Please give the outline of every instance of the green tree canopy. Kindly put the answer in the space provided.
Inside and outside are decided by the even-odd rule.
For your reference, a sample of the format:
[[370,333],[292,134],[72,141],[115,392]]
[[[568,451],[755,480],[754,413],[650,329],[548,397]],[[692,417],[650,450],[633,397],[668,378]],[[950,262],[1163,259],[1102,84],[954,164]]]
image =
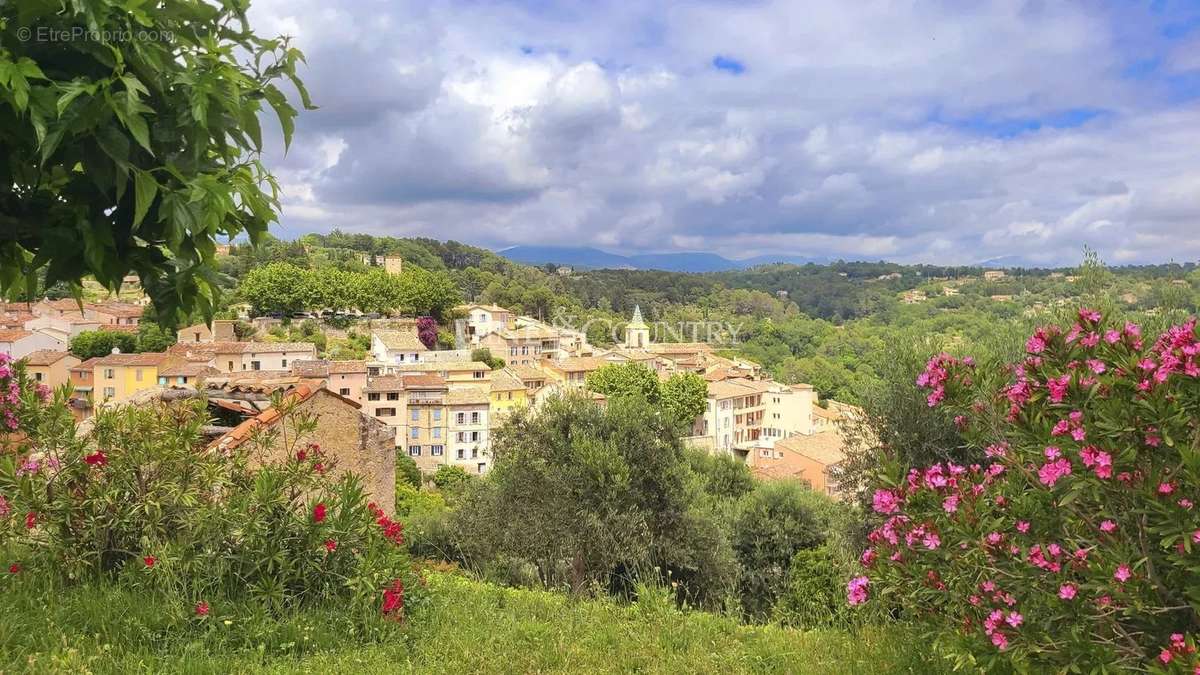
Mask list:
[[658,378],[652,370],[640,364],[639,363],[607,364],[588,374],[586,378],[587,388],[610,398],[636,396],[649,403],[657,403],[662,399]]
[[115,347],[123,353],[132,353],[137,351],[137,337],[131,333],[119,331],[95,330],[97,331],[83,331],[70,340],[69,351],[74,355],[83,360],[94,357],[109,355]]
[[681,372],[672,375],[660,385],[662,406],[665,412],[673,419],[683,424],[689,424],[706,410],[707,383],[702,377],[694,373],[686,372]]
[[[295,69],[304,57],[284,39],[260,39],[246,21],[247,1],[216,3],[170,0],[156,2],[11,0],[0,4],[0,294],[21,288],[31,297],[42,269],[46,286],[69,281],[79,295],[79,281],[88,274],[115,292],[126,274],[135,273],[159,310],[158,320],[174,324],[196,311],[208,318],[215,310],[219,290],[215,261],[216,239],[247,234],[253,242],[263,237],[278,208],[277,185],[258,159],[263,145],[258,115],[269,105],[276,112],[286,143],[290,143],[296,112],[278,85],[281,80],[291,81],[306,108],[313,107]],[[52,35],[89,30],[95,38],[55,40]]]

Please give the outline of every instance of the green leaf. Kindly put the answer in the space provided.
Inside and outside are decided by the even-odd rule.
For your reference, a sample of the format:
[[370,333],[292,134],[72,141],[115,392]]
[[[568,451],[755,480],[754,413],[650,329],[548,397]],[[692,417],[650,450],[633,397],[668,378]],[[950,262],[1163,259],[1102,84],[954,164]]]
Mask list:
[[134,228],[140,225],[153,202],[158,190],[158,183],[149,171],[136,171],[135,176],[135,209],[133,223]]
[[294,130],[294,120],[298,112],[289,104],[281,91],[273,85],[269,85],[264,91],[266,98],[276,113],[283,133],[285,144],[285,151],[289,148]]
[[47,79],[37,64],[32,60],[27,57],[23,57],[16,62],[16,70],[28,79]]

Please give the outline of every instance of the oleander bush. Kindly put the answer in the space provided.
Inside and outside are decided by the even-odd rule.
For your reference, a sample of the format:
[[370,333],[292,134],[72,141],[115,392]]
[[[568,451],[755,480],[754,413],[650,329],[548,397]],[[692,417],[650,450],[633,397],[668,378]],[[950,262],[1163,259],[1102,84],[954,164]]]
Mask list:
[[[305,441],[316,421],[294,410],[294,401],[276,399],[283,420],[230,449],[220,450],[202,440],[201,427],[209,422],[204,403],[197,400],[100,409],[80,432],[66,405],[65,389],[48,397],[16,378],[17,404],[5,399],[25,437],[0,458],[0,551],[9,555],[9,575],[55,575],[70,583],[108,580],[187,601],[201,618],[221,599],[253,600],[272,612],[327,601],[347,602],[359,617],[383,614],[400,620],[418,588],[403,540],[403,527],[368,502],[356,476],[341,474],[319,446]],[[285,460],[265,462],[267,448],[285,448]]]
[[1115,321],[1084,308],[1073,325],[1041,327],[1027,340],[1024,360],[1006,367],[978,364],[968,357],[934,356],[918,379],[929,406],[949,408],[964,437],[984,452],[987,460],[966,466],[948,462],[912,468],[884,459],[874,481],[873,508],[879,521],[860,560],[866,570],[847,584],[850,605],[881,601],[922,625],[935,645],[958,660],[984,669],[1188,672],[1198,669],[1194,638],[1200,619],[1200,519],[1194,504],[1200,497],[1200,362],[1195,318],[1148,340],[1137,325]]

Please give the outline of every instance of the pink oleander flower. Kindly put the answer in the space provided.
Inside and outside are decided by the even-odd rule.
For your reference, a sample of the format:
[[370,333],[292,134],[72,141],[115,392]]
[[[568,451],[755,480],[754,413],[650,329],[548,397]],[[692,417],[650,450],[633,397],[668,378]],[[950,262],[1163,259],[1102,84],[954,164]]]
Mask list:
[[1105,332],[1104,340],[1110,344],[1115,344],[1121,340],[1121,332],[1115,329],[1111,329]]
[[1067,583],[1060,586],[1058,593],[1058,597],[1064,600],[1071,600],[1075,598],[1077,591],[1077,587],[1073,584]]
[[869,568],[875,561],[877,557],[877,553],[874,548],[866,548],[860,556],[860,563]]
[[1130,568],[1127,564],[1121,563],[1116,569],[1113,576],[1118,582],[1124,582],[1130,579],[1132,575]]
[[1109,533],[1113,532],[1118,529],[1118,525],[1114,521],[1105,519],[1101,522],[1099,526],[1100,532]]
[[1031,524],[1027,521],[1018,521],[1016,525],[1017,530],[1022,533],[1028,533]]
[[943,500],[942,507],[947,513],[954,513],[957,511],[960,499],[957,495],[949,495]]
[[925,534],[922,540],[922,542],[927,549],[932,550],[937,549],[941,544],[940,538],[936,532],[930,531]]
[[1101,321],[1101,313],[1096,310],[1088,308],[1080,308],[1078,316],[1079,316],[1080,320],[1093,323]]
[[1101,359],[1088,359],[1086,362],[1091,371],[1096,374],[1103,374],[1107,368],[1106,364]]
[[848,583],[847,588],[847,596],[848,602],[851,606],[855,606],[865,603],[868,598],[869,579],[865,576],[853,577]]
[[994,631],[991,635],[991,643],[1000,650],[1006,649],[1008,645],[1008,640],[1002,632],[998,631]]
[[873,508],[877,513],[886,514],[894,513],[899,510],[900,500],[894,491],[883,489],[877,489],[873,496]]
[[1062,453],[1060,449],[1056,446],[1047,446],[1044,450],[1044,456],[1049,460],[1054,460],[1060,457]]
[[1158,660],[1165,665],[1170,663],[1173,659],[1173,655],[1171,651],[1165,648],[1160,651]]
[[1005,620],[1006,623],[1013,628],[1019,627],[1023,622],[1023,616],[1019,613],[1015,611],[1011,611],[1006,615]]
[[1191,510],[1194,505],[1190,499],[1182,498],[1177,501],[1177,505],[1182,508],[1186,510]]
[[[1048,487],[1052,487],[1056,484],[1058,480],[1067,475],[1070,475],[1072,470],[1070,461],[1064,457],[1060,457],[1052,461],[1047,462],[1039,469],[1038,474],[1040,482]],[[1046,452],[1049,454],[1049,447]]]
[[1060,436],[1065,435],[1070,432],[1070,423],[1068,420],[1064,419],[1058,421],[1051,430],[1051,436]]
[[1160,483],[1157,489],[1159,495],[1164,495],[1164,496],[1172,494],[1174,492],[1175,488],[1174,484],[1170,482],[1164,482]]
[[1200,545],[1200,529],[1196,529],[1192,534],[1192,542]]

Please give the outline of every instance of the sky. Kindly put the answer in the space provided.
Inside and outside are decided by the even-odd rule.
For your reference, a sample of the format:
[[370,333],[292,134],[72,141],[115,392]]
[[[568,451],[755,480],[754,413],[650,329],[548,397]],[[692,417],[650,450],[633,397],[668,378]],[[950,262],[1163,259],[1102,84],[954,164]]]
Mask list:
[[927,1],[735,2],[731,1],[443,2],[379,0],[254,0],[250,23],[260,35],[290,34],[309,62],[301,73],[319,109],[302,114],[287,154],[277,136],[264,157],[284,188],[279,236],[332,230],[451,239],[495,249],[521,244],[597,247],[617,253],[711,251],[730,258],[786,254],[960,265],[1003,257],[1029,264],[1074,264],[1088,244],[1110,265],[1200,259],[1200,1]]

